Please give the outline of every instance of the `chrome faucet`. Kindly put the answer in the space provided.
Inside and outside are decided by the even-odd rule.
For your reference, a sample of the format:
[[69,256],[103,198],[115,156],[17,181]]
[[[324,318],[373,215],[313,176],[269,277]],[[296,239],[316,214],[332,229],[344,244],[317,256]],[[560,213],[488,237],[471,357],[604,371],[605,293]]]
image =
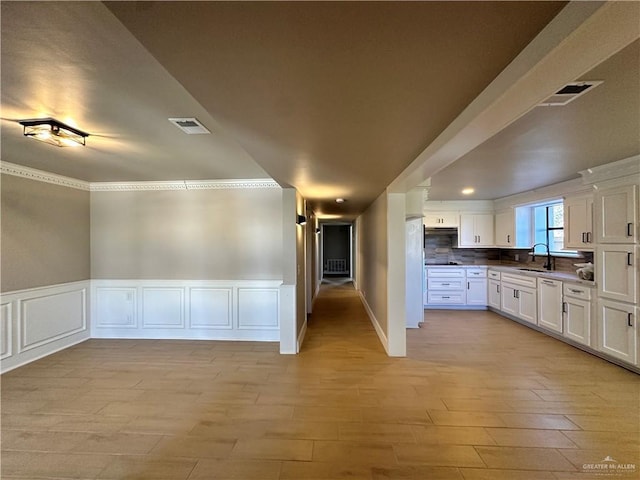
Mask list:
[[535,243],[531,248],[532,257],[532,261],[536,261],[535,254],[535,247],[539,245],[544,245],[547,251],[547,262],[542,266],[547,270],[552,270],[552,258],[550,254],[550,250],[548,244],[544,243]]

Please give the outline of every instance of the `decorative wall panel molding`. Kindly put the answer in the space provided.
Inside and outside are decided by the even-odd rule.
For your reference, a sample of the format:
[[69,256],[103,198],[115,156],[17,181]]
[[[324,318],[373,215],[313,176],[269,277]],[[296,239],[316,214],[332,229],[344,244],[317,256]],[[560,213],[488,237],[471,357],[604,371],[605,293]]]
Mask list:
[[278,329],[278,289],[250,288],[238,288],[238,329]]
[[262,281],[218,280],[214,281],[162,280],[92,280],[93,310],[91,336],[97,338],[207,339],[223,340],[279,341],[279,281]]
[[4,372],[72,346],[89,338],[89,298],[90,280],[3,293],[0,308],[0,356],[1,362],[0,371]]
[[4,360],[5,358],[9,358],[12,354],[12,303],[5,303],[0,305],[0,360]]
[[232,301],[233,293],[233,288],[191,288],[189,301],[190,309],[189,313],[190,321],[190,328],[195,329],[233,329],[233,305]]
[[142,287],[142,320],[143,328],[184,328],[185,324],[184,319],[184,288],[158,287]]
[[86,308],[86,287],[82,289],[30,298],[19,301],[20,334],[19,351],[23,352],[46,344],[59,339],[87,329]]

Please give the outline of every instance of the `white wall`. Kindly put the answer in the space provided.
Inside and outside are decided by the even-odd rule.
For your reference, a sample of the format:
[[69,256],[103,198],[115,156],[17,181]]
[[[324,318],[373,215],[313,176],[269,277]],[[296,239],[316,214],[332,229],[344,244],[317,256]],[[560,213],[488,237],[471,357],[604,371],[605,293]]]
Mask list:
[[387,317],[387,270],[388,266],[387,247],[387,196],[386,191],[375,200],[367,210],[356,219],[357,242],[356,281],[357,288],[363,300],[377,332],[386,349],[388,332]]
[[95,279],[178,279],[201,280],[282,280],[282,196],[280,188],[229,188],[215,189],[148,191],[111,191],[91,193],[91,277]]

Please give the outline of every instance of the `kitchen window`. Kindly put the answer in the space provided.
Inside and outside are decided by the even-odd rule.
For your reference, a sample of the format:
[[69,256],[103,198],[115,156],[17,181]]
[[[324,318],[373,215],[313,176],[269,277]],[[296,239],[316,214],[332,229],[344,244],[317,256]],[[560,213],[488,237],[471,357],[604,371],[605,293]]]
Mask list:
[[[537,206],[533,208],[534,230],[534,243],[540,243],[547,244],[551,253],[567,253],[563,250],[564,244],[564,210],[562,202],[556,202]],[[535,253],[546,254],[544,247],[540,244],[536,249]]]

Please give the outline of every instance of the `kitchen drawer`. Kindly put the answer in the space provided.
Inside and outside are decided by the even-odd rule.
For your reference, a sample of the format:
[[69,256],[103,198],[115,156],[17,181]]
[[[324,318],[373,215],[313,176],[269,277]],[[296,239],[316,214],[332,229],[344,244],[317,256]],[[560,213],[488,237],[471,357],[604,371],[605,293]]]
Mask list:
[[448,305],[463,305],[466,303],[465,292],[464,290],[460,291],[428,291],[427,299],[427,303],[431,305],[435,304]]
[[466,274],[467,278],[486,278],[487,276],[487,269],[485,268],[470,268],[466,269]]
[[458,279],[454,278],[450,279],[436,279],[430,278],[427,282],[427,290],[463,290],[465,287],[465,281],[462,279]]
[[507,282],[515,285],[529,287],[535,289],[537,288],[537,281],[536,277],[531,277],[527,276],[508,273],[502,273],[501,278],[502,282],[505,283]]
[[577,284],[565,283],[563,289],[563,295],[575,298],[579,298],[587,300],[591,300],[592,296],[592,288]]
[[500,280],[501,276],[501,273],[498,271],[493,270],[489,270],[488,273],[488,277],[491,279]]
[[430,278],[448,277],[453,278],[465,278],[465,270],[462,268],[447,268],[427,267],[427,277]]

